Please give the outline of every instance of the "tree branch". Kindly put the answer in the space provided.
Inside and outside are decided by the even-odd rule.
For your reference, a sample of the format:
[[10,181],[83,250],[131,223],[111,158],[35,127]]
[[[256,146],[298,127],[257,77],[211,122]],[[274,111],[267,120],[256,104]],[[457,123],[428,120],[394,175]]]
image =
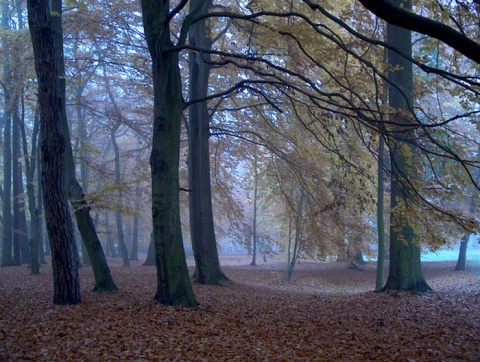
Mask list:
[[[461,33],[446,25],[428,18],[417,15],[395,6],[391,5],[386,0],[359,0],[367,9],[379,17],[391,24],[433,37],[447,44],[478,64],[480,61],[480,44],[472,40]],[[304,1],[312,7],[312,1]]]

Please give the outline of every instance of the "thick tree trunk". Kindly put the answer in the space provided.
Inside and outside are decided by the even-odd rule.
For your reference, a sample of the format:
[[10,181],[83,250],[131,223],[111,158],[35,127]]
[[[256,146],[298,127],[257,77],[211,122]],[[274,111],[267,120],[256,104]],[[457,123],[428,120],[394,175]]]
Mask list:
[[194,296],[188,272],[183,245],[180,221],[179,198],[179,166],[181,122],[184,105],[178,55],[176,51],[172,51],[173,45],[170,37],[169,10],[170,4],[169,0],[142,0],[143,25],[148,46],[152,59],[154,94],[154,123],[151,156],[150,160],[152,181],[152,204],[153,234],[155,246],[155,256],[157,271],[157,291],[154,299],[166,305],[181,305],[188,307],[199,305]]
[[54,285],[53,303],[58,304],[76,304],[81,302],[80,285],[75,255],[76,251],[72,221],[67,200],[64,178],[64,165],[65,140],[62,127],[62,103],[57,78],[54,29],[48,0],[27,0],[29,26],[35,58],[35,64],[38,80],[38,95],[40,107],[41,132],[42,172],[42,186],[48,232],[52,250],[52,262]]
[[61,105],[63,134],[65,141],[65,180],[69,199],[74,211],[78,229],[89,255],[95,279],[95,285],[94,290],[100,292],[118,290],[111,275],[104,252],[94,226],[90,213],[90,207],[85,198],[85,195],[75,175],[75,167],[65,107],[65,86],[66,88],[63,54],[63,42],[61,21],[62,17],[62,0],[52,0],[52,13],[55,14],[54,21],[55,33],[56,56],[55,60],[58,68],[57,70]]
[[[415,158],[415,149],[409,142],[414,136],[408,126],[410,124],[409,115],[413,108],[413,77],[412,64],[394,51],[388,50],[388,61],[390,69],[388,79],[390,83],[389,92],[389,105],[395,113],[392,120],[396,124],[390,146],[392,170],[391,200],[390,253],[390,262],[389,275],[383,290],[393,289],[403,291],[424,292],[431,289],[424,278],[421,265],[420,248],[416,241],[415,231],[404,213],[395,213],[396,207],[415,207],[411,201],[412,196],[406,179],[413,183],[416,179]],[[408,56],[412,53],[411,33],[407,30],[389,24],[387,29],[388,35],[387,42]],[[397,6],[401,5],[405,8],[411,8],[411,0],[390,0]],[[406,128],[401,127],[406,124]]]
[[[221,270],[218,253],[214,227],[211,190],[209,139],[209,128],[211,117],[208,110],[208,105],[205,100],[191,105],[189,109],[189,125],[188,129],[189,153],[188,159],[189,177],[189,199],[190,229],[192,245],[196,266],[194,275],[196,283],[211,285],[216,285],[228,279]],[[189,55],[189,92],[190,100],[205,98],[208,94],[210,67],[208,63],[210,55],[192,52]],[[206,20],[196,22],[190,29],[189,36],[189,42],[191,46],[207,49],[211,47],[211,41],[208,37]],[[191,0],[190,5],[191,11],[199,10],[194,15],[199,15],[207,13],[212,4],[211,0]]]

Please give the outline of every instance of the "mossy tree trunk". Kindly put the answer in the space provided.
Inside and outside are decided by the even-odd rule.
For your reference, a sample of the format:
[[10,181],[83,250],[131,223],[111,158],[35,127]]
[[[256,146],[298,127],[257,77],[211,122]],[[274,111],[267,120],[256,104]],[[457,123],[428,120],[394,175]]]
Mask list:
[[[188,138],[189,146],[188,166],[189,174],[189,199],[190,229],[192,244],[196,266],[194,275],[196,283],[211,285],[216,285],[228,279],[221,270],[218,253],[214,227],[212,204],[210,170],[209,131],[210,121],[212,116],[209,112],[207,101],[192,104],[189,108]],[[189,56],[189,95],[191,101],[205,98],[208,94],[211,55],[205,53],[191,52]],[[190,29],[189,36],[189,44],[194,47],[205,49],[211,48],[211,40],[208,36],[207,20],[197,21]],[[191,14],[198,15],[206,14],[212,5],[212,0],[191,0],[190,4]]]
[[152,61],[152,66],[154,93],[154,117],[152,149],[150,160],[152,183],[152,203],[153,235],[155,250],[155,257],[157,272],[157,291],[154,299],[165,305],[181,305],[187,307],[197,306],[188,272],[182,238],[180,221],[179,198],[179,166],[181,122],[184,105],[178,53],[173,49],[174,45],[171,39],[170,21],[173,16],[169,12],[170,4],[169,0],[141,0],[142,7],[144,31]]
[[[393,289],[403,291],[424,292],[431,289],[424,278],[421,263],[420,247],[417,242],[414,228],[405,208],[415,209],[411,187],[417,180],[416,150],[410,142],[414,139],[415,135],[411,128],[411,113],[413,109],[413,72],[411,63],[393,50],[388,50],[388,57],[389,71],[388,75],[389,85],[389,104],[392,114],[391,121],[395,124],[389,146],[392,167],[391,198],[390,253],[390,264],[388,278],[383,290]],[[404,55],[411,56],[412,50],[411,32],[407,30],[389,24],[387,29],[388,43],[396,48]],[[412,0],[391,0],[390,3],[410,9]],[[395,212],[402,208],[402,212]]]

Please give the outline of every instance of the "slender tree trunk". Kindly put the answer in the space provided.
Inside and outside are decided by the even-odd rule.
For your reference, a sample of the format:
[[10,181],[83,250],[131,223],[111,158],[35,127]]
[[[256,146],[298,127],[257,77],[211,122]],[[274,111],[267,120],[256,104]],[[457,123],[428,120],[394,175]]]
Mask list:
[[[123,193],[121,189],[119,189],[118,192],[117,209],[115,213],[116,218],[117,234],[117,239],[121,257],[122,255],[123,265],[126,266],[130,266],[128,255],[128,250],[126,245],[125,240],[123,229],[123,220],[121,211],[123,202]],[[115,157],[114,164],[115,162],[115,183],[120,187],[121,180],[120,163],[120,155],[118,145],[116,141],[116,131],[121,123],[119,123],[111,129],[111,139],[114,151]]]
[[[302,227],[302,218],[303,210],[304,196],[302,192],[301,192],[297,200],[297,207],[295,219],[295,231],[294,246],[293,253],[292,257],[288,266],[287,279],[285,280],[289,281],[291,280],[295,266],[297,261],[303,225]],[[292,195],[293,193],[293,187],[292,189]]]
[[[133,218],[132,235],[132,247],[131,251],[130,260],[138,261],[138,253],[139,231],[139,217],[136,213]],[[138,213],[140,212],[142,183],[138,182],[135,188],[135,207]]]
[[13,221],[14,233],[13,237],[14,251],[13,256],[15,265],[19,265],[29,262],[28,234],[26,216],[26,207],[24,198],[23,175],[23,167],[21,162],[22,154],[21,150],[20,125],[19,126],[20,121],[18,113],[18,104],[19,100],[18,96],[15,96],[13,117],[12,148],[13,194]]
[[249,265],[256,266],[256,260],[258,243],[257,232],[257,214],[258,182],[257,155],[255,152],[254,159],[254,187],[253,210],[253,214],[252,237],[252,261]]
[[[221,270],[218,253],[214,226],[212,204],[210,171],[209,130],[210,121],[212,116],[209,112],[207,101],[192,104],[189,109],[189,125],[188,129],[189,153],[188,159],[189,177],[189,199],[190,229],[192,245],[196,266],[194,275],[196,283],[211,285],[216,285],[223,281],[228,279]],[[189,90],[190,100],[205,98],[208,94],[210,67],[210,55],[203,53],[189,52]],[[211,47],[211,41],[208,36],[207,19],[195,23],[190,29],[189,36],[189,42],[191,46],[207,49]],[[212,0],[191,0],[189,10],[197,15],[206,14],[212,5]]]
[[109,257],[115,258],[118,256],[115,247],[112,237],[111,227],[110,222],[110,213],[107,209],[105,212],[105,218],[106,238],[106,244],[107,254],[111,256]]
[[[89,171],[85,161],[86,159],[86,143],[87,133],[85,121],[82,111],[82,95],[86,85],[82,83],[74,86],[75,94],[75,112],[79,136],[77,139],[78,158],[80,158],[80,172],[81,186],[84,193],[88,193],[88,181]],[[87,248],[82,238],[81,242],[82,264],[90,267],[91,263]],[[77,64],[78,52],[78,42],[74,40],[73,47],[73,55],[75,64]]]
[[37,168],[37,182],[36,180],[37,188],[37,208],[38,212],[37,219],[37,227],[39,255],[39,260],[40,264],[46,264],[45,255],[49,247],[49,241],[45,242],[44,228],[43,201],[43,194],[41,184],[41,150],[40,146],[41,142],[41,134],[39,134],[38,139],[35,156],[36,160]]
[[[2,256],[2,267],[10,266],[14,265],[13,260],[13,230],[11,209],[12,205],[11,199],[12,187],[12,159],[11,128],[12,124],[11,103],[12,98],[10,89],[4,89],[4,103],[5,107],[3,115],[3,183],[3,202],[2,215],[3,219]],[[9,30],[9,2],[2,2],[2,30]],[[7,53],[3,69],[3,73],[5,78],[4,83],[12,85],[10,71],[10,55]]]
[[48,232],[52,250],[52,262],[54,285],[53,303],[58,304],[76,304],[81,303],[80,284],[75,255],[76,250],[72,222],[66,194],[64,178],[64,165],[65,140],[62,128],[62,102],[57,81],[57,75],[54,28],[48,0],[27,0],[29,26],[35,58],[35,64],[38,80],[38,95],[40,107],[42,164],[42,178],[43,194]]
[[[30,157],[25,157],[25,171],[27,189],[28,205],[30,217],[30,223],[31,237],[29,242],[30,246],[30,256],[31,274],[40,274],[40,248],[41,244],[39,242],[41,229],[40,228],[40,211],[37,207],[37,202],[35,192],[35,181],[34,183],[38,147],[37,138],[39,130],[39,119],[36,112],[32,134]],[[28,151],[27,138],[25,130],[25,124],[22,116],[21,134],[22,132],[22,142],[23,154],[28,155]]]
[[124,266],[130,266],[128,255],[128,250],[126,245],[123,227],[123,219],[121,211],[123,207],[123,192],[121,188],[121,178],[120,155],[119,148],[116,139],[116,133],[120,126],[122,117],[121,113],[114,98],[109,86],[108,79],[106,85],[106,89],[115,111],[117,120],[111,131],[111,140],[114,151],[115,159],[114,158],[115,170],[115,184],[119,187],[118,192],[117,209],[115,213],[116,217],[117,235],[117,239],[118,243]]
[[[412,197],[407,180],[414,183],[416,179],[415,158],[416,149],[408,142],[415,137],[408,126],[410,123],[409,115],[413,108],[413,76],[412,65],[409,61],[392,50],[388,50],[388,61],[390,69],[388,79],[390,83],[389,92],[389,106],[396,112],[392,121],[396,124],[390,146],[392,170],[391,199],[390,250],[390,260],[389,275],[383,290],[393,289],[403,291],[424,292],[431,289],[424,278],[421,265],[420,248],[416,241],[415,231],[407,217],[403,213],[395,214],[396,208],[409,207],[415,207],[411,201]],[[411,32],[407,30],[389,24],[387,28],[387,42],[407,56],[411,56],[412,50]],[[398,6],[402,6],[407,9],[411,9],[411,0],[391,0],[390,2]],[[406,125],[404,129],[401,125]]]
[[290,281],[293,275],[294,269],[296,264],[298,253],[300,242],[300,234],[298,230],[295,230],[294,246],[293,253],[292,257],[289,263],[286,281]]
[[166,305],[181,305],[188,307],[199,305],[194,295],[188,272],[182,238],[180,219],[179,198],[179,166],[181,122],[184,105],[178,53],[172,49],[174,45],[171,39],[169,14],[170,2],[166,0],[141,0],[142,7],[144,31],[152,61],[154,93],[154,119],[152,149],[150,160],[152,181],[152,209],[153,231],[157,272],[157,291],[154,299]]
[[[13,258],[13,231],[11,207],[12,205],[11,199],[12,189],[12,173],[11,150],[11,114],[8,109],[9,107],[7,106],[4,115],[4,130],[3,137],[4,135],[3,152],[3,172],[4,170],[3,179],[3,207],[2,211],[3,223],[3,233],[2,242],[3,246],[2,253],[2,266],[5,267],[14,265]],[[8,103],[10,97],[7,95],[8,91],[5,91],[5,99],[7,105]]]
[[62,117],[62,126],[65,142],[65,180],[67,187],[68,197],[73,208],[78,228],[89,255],[95,280],[95,285],[94,290],[98,292],[118,290],[111,275],[103,249],[95,229],[93,221],[90,214],[90,206],[87,202],[85,195],[75,175],[75,167],[65,107],[65,90],[66,86],[63,56],[63,38],[61,22],[62,18],[62,0],[52,0],[52,13],[55,14],[54,19],[56,51],[56,56],[55,60],[58,68],[58,77]]
[[378,182],[377,197],[377,216],[378,248],[377,259],[376,282],[375,290],[380,290],[384,285],[384,276],[385,254],[385,228],[384,205],[384,176],[385,142],[382,134],[379,137],[378,162],[378,167],[377,178]]
[[[18,262],[27,264],[30,263],[30,249],[29,245],[27,220],[24,187],[24,175],[22,161],[23,156],[28,157],[28,153],[23,155],[22,152],[22,141],[21,137],[24,118],[24,99],[23,88],[20,84],[19,79],[19,72],[22,71],[17,64],[22,64],[21,59],[18,58],[18,54],[14,54],[12,59],[16,65],[13,76],[13,80],[16,88],[13,98],[12,111],[13,118],[12,147],[14,207],[14,245],[18,243]],[[17,19],[17,29],[20,30],[24,29],[24,23],[22,7],[22,1],[15,0],[15,4]]]

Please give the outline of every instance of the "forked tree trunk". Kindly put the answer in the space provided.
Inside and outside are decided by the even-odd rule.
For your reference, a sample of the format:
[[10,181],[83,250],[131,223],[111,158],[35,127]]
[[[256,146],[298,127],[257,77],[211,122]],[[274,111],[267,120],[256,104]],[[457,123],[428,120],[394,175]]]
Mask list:
[[152,149],[150,160],[152,183],[152,205],[153,235],[155,247],[155,256],[157,272],[157,291],[154,299],[163,304],[190,307],[199,305],[194,295],[188,272],[182,238],[180,219],[179,198],[179,172],[180,138],[182,114],[184,107],[178,52],[172,49],[174,45],[171,38],[169,10],[171,3],[167,0],[141,0],[142,7],[144,31],[152,61],[152,66],[154,93],[154,111]]
[[[416,159],[415,155],[416,151],[409,141],[414,138],[414,134],[409,129],[410,119],[409,115],[413,108],[413,78],[412,63],[392,50],[388,50],[388,61],[390,69],[388,75],[389,85],[389,105],[395,113],[392,120],[396,126],[392,133],[393,137],[390,144],[390,150],[392,169],[391,198],[390,254],[389,276],[383,290],[393,289],[403,291],[424,292],[431,289],[424,278],[421,265],[420,248],[416,241],[415,231],[404,213],[395,214],[395,208],[405,206],[414,208],[412,201],[412,192],[409,188],[407,179],[414,183],[417,178],[415,166]],[[406,56],[411,56],[412,50],[411,32],[389,24],[387,30],[387,42],[399,50]],[[411,8],[411,0],[390,0],[397,6],[402,6],[406,8]]]
[[[218,253],[214,227],[211,190],[209,139],[209,129],[211,117],[206,100],[191,105],[189,109],[189,125],[188,129],[189,153],[188,159],[189,179],[189,199],[190,229],[192,244],[196,266],[194,275],[196,283],[211,285],[216,285],[223,281],[228,279],[221,270]],[[189,90],[190,100],[205,98],[208,94],[210,67],[210,56],[204,53],[190,52],[189,57]],[[211,40],[208,36],[207,19],[195,23],[190,29],[189,36],[189,42],[191,46],[206,49],[211,48]],[[190,3],[191,15],[197,16],[207,13],[212,4],[212,0],[192,0]],[[192,11],[196,11],[193,15]]]
[[81,302],[80,285],[75,255],[76,251],[72,221],[68,205],[64,179],[64,165],[65,140],[62,127],[62,113],[61,106],[62,102],[57,81],[54,29],[48,0],[27,0],[29,26],[35,58],[35,67],[38,79],[38,95],[40,107],[41,132],[42,172],[42,181],[45,215],[48,233],[52,250],[52,262],[54,285],[53,303],[58,304],[76,304]]

